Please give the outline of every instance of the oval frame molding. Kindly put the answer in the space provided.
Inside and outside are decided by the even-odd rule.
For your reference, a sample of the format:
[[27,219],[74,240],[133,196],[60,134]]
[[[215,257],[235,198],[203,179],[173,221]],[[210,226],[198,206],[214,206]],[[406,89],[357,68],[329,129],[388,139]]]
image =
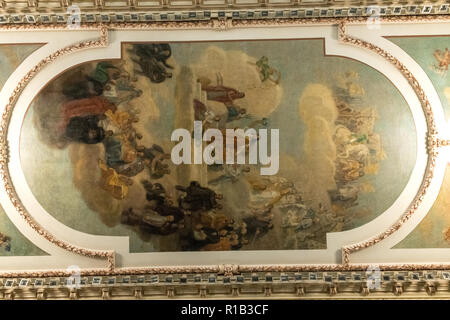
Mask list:
[[[332,271],[362,270],[367,268],[368,264],[350,264],[350,254],[374,245],[396,232],[414,213],[420,205],[430,185],[440,147],[449,145],[450,141],[441,138],[434,122],[433,112],[426,94],[410,71],[396,58],[379,47],[368,42],[348,35],[345,28],[347,24],[360,23],[365,19],[342,19],[334,18],[328,19],[286,21],[282,20],[266,21],[251,20],[247,21],[215,20],[211,22],[175,22],[139,24],[116,23],[85,26],[88,30],[100,30],[100,40],[86,41],[63,48],[48,56],[31,69],[22,79],[15,88],[2,114],[0,129],[0,174],[7,194],[12,204],[25,221],[38,233],[52,243],[65,250],[88,257],[107,260],[107,267],[103,269],[83,269],[82,274],[131,274],[154,273],[207,272],[230,273],[249,271],[298,271],[303,270]],[[264,26],[296,26],[316,23],[337,24],[339,40],[344,43],[358,46],[374,52],[394,65],[410,83],[422,105],[428,128],[427,136],[428,158],[426,173],[418,193],[410,207],[395,224],[382,233],[364,241],[342,246],[342,264],[252,265],[183,266],[116,268],[114,251],[102,250],[92,250],[79,247],[57,239],[38,224],[34,220],[21,203],[17,196],[10,178],[8,166],[8,144],[7,135],[10,119],[15,103],[28,82],[45,66],[59,57],[79,50],[107,46],[108,42],[108,30],[140,30],[165,28],[172,29],[212,29],[218,31],[231,29]],[[449,268],[450,264],[380,264],[381,269],[407,270],[434,269]],[[0,277],[9,277],[20,274],[49,276],[54,275],[70,275],[69,271],[53,270],[27,272],[0,272]],[[421,16],[418,21],[450,21],[449,17],[443,18],[425,19]],[[405,22],[405,18],[395,19],[382,19],[382,22]],[[48,30],[42,26],[27,26],[26,30]],[[17,27],[7,26],[1,29],[17,30]],[[55,26],[47,26],[51,30],[56,30]],[[411,18],[406,20],[411,23]]]

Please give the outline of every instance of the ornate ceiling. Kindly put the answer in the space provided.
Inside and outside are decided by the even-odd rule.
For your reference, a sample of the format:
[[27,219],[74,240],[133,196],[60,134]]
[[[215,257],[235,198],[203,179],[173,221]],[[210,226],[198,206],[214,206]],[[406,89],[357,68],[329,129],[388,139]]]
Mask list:
[[71,14],[79,14],[83,22],[118,22],[127,21],[136,22],[140,21],[207,20],[213,18],[252,19],[275,18],[303,18],[326,17],[371,16],[412,15],[449,14],[450,1],[439,0],[435,1],[365,1],[343,0],[1,0],[0,5],[0,23],[64,23]]

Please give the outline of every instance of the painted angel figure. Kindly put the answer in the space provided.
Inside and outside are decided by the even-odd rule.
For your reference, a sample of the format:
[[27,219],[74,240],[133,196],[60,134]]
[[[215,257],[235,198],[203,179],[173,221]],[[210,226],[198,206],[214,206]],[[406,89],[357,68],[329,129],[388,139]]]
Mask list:
[[281,74],[279,70],[276,69],[269,66],[269,61],[267,57],[263,56],[256,62],[256,66],[258,67],[260,73],[261,81],[264,82],[267,80],[269,80],[276,84],[279,84],[281,78]]
[[433,54],[437,61],[437,64],[432,65],[436,70],[440,72],[444,72],[448,71],[448,67],[450,63],[450,53],[447,47],[444,52],[438,49],[434,51],[434,54]]
[[207,100],[215,101],[223,103],[228,108],[234,107],[234,100],[241,99],[245,97],[245,93],[238,90],[230,87],[224,86],[224,81],[221,73],[216,73],[216,85],[213,85],[211,80],[208,78],[202,77],[197,80],[201,86],[201,90],[206,92]]

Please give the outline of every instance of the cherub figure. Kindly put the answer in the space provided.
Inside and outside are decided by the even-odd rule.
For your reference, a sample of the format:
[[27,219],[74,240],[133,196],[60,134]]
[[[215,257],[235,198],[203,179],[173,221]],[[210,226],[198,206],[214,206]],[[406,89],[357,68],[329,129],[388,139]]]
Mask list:
[[270,67],[268,58],[266,56],[262,56],[256,63],[256,67],[257,66],[260,73],[261,81],[262,82],[266,82],[264,81],[269,80],[278,85],[281,79],[281,74],[277,69]]
[[441,72],[446,72],[450,63],[450,54],[448,48],[446,48],[444,52],[440,52],[442,51],[438,49],[434,51],[434,56],[436,59],[438,63],[437,66],[435,63],[434,67]]

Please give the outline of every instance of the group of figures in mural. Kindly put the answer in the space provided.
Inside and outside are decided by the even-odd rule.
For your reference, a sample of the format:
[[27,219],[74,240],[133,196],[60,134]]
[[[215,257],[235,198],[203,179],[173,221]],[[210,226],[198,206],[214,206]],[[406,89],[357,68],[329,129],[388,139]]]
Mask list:
[[[217,128],[224,133],[227,128],[258,129],[272,127],[272,115],[282,99],[284,75],[281,66],[272,65],[268,57],[263,55],[256,58],[241,54],[237,59],[244,59],[246,69],[233,77],[222,67],[215,69],[214,64],[204,61],[196,65],[180,65],[173,56],[174,45],[162,43],[124,44],[122,60],[84,63],[52,81],[33,104],[34,122],[40,140],[57,152],[68,151],[73,174],[73,185],[80,193],[88,207],[99,214],[103,223],[112,227],[120,224],[132,229],[145,242],[155,242],[158,251],[189,251],[277,249],[317,249],[326,247],[326,233],[351,229],[360,194],[374,191],[367,177],[377,175],[379,164],[385,157],[380,136],[374,128],[377,117],[376,108],[368,106],[364,99],[365,93],[357,72],[348,70],[335,79],[332,89],[317,85],[309,86],[302,94],[297,111],[304,125],[303,153],[295,157],[284,152],[289,146],[281,146],[280,172],[273,176],[261,176],[256,165],[239,164],[189,165],[174,165],[170,159],[170,151],[174,143],[170,141],[170,130],[182,127],[192,131],[194,120],[202,121],[204,128]],[[204,50],[217,60],[224,51],[215,45]],[[281,128],[279,133],[283,143],[283,130],[294,131],[298,128]],[[318,185],[322,180],[326,182],[321,191]],[[250,85],[244,85],[248,73]],[[50,170],[43,165],[42,172]]]

